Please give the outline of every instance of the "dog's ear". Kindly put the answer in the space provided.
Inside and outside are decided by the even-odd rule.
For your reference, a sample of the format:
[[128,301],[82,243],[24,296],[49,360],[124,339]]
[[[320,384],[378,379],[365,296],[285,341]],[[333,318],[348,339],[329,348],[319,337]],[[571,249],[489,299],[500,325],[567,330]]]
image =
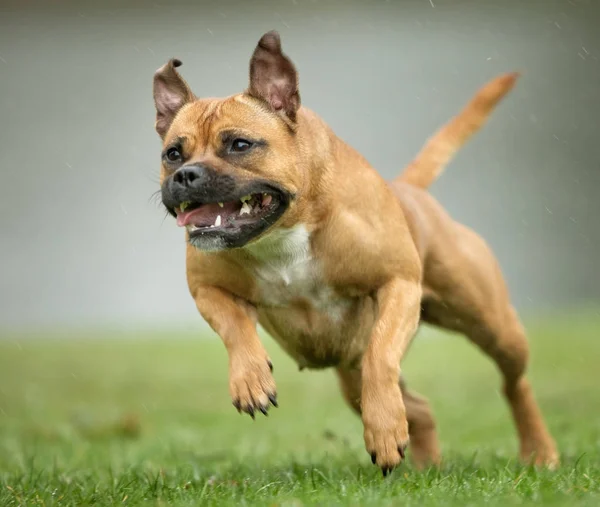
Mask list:
[[195,97],[187,84],[177,71],[176,68],[181,66],[182,62],[177,59],[172,59],[154,73],[153,93],[156,110],[156,116],[155,129],[163,139],[177,113],[183,105],[194,100]]
[[296,119],[296,113],[300,106],[300,97],[298,89],[298,77],[295,67],[289,58],[282,53],[280,37],[276,31],[270,31],[262,36],[250,60],[250,82],[247,94],[264,101],[275,111],[284,113],[294,123]]

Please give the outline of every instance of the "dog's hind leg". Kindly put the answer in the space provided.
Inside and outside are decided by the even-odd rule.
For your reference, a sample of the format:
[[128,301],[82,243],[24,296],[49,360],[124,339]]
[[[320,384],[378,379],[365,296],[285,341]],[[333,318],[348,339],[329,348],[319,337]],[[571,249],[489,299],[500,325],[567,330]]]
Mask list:
[[524,331],[513,309],[509,307],[497,318],[483,325],[474,325],[467,332],[467,337],[493,359],[503,376],[503,393],[510,407],[519,436],[520,446],[520,456],[523,461],[551,467],[557,466],[559,459],[555,444],[546,426],[541,412],[536,401],[526,373],[529,355],[528,345]]
[[412,457],[417,467],[422,468],[428,465],[436,465],[440,463],[441,455],[435,420],[429,403],[427,400],[415,392],[408,389],[403,378],[400,378],[400,385],[407,413],[407,417],[409,428],[410,442],[410,446]]
[[358,369],[347,370],[349,369],[338,368],[336,371],[339,381],[341,391],[345,400],[354,411],[356,414],[361,415],[361,408],[360,403],[361,399],[362,383],[361,378],[362,372]]
[[535,399],[532,388],[526,376],[526,369],[529,357],[529,350],[524,330],[512,307],[507,307],[501,315],[484,326],[474,326],[467,334],[468,338],[492,358],[497,365],[503,377],[503,393],[510,407],[519,436],[520,446],[520,456],[523,461],[553,467],[557,466],[559,459],[555,444],[546,426],[541,412]]
[[[435,421],[429,403],[419,395],[407,389],[405,381],[401,378],[400,383],[408,424],[410,440],[409,447],[413,461],[418,468],[422,468],[430,464],[438,464],[440,460],[440,450]],[[343,396],[351,408],[360,416],[361,410],[360,406],[361,386],[361,370],[350,370],[338,369],[337,372]]]
[[529,353],[529,348],[524,330],[510,302],[507,289],[496,260],[483,240],[472,231],[456,223],[452,231],[453,241],[444,242],[443,249],[437,248],[430,251],[429,266],[425,275],[427,288],[423,302],[422,319],[426,322],[463,333],[495,362],[503,377],[503,391],[512,413],[519,437],[521,459],[542,465],[557,466],[559,459],[555,444],[545,424],[526,375]]

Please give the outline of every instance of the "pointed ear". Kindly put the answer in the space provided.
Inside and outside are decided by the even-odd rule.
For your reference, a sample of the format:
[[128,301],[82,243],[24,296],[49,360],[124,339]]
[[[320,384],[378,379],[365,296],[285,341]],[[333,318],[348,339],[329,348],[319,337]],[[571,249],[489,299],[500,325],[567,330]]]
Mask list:
[[181,66],[182,62],[177,59],[172,59],[154,73],[153,93],[156,110],[156,116],[155,129],[163,139],[177,113],[183,105],[196,99],[185,81],[175,69]]
[[295,67],[289,58],[282,53],[279,34],[275,31],[271,31],[262,36],[252,56],[250,63],[250,84],[247,93],[252,96],[266,102],[274,111],[284,113],[293,123],[296,119],[296,113],[300,106],[300,97],[298,89],[298,77]]

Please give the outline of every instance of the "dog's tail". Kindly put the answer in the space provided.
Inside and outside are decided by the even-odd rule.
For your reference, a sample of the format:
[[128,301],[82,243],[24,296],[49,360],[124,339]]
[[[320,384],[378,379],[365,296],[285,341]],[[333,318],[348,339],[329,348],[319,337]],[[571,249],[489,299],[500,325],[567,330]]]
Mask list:
[[450,120],[429,139],[419,153],[398,177],[395,181],[407,183],[422,188],[426,188],[434,182],[455,154],[485,123],[490,114],[501,100],[513,87],[519,75],[518,71],[501,75],[492,80],[482,87],[461,112]]

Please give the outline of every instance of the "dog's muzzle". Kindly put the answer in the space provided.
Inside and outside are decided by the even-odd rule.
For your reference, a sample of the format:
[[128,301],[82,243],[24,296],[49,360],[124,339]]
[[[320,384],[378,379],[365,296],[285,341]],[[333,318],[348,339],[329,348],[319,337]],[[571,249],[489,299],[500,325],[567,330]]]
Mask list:
[[180,168],[163,181],[161,192],[163,204],[171,215],[177,218],[178,225],[187,228],[190,242],[199,249],[210,250],[242,246],[274,225],[287,208],[292,196],[286,191],[274,183],[257,179],[249,180],[240,180],[229,174],[223,174],[203,164],[189,164]]

